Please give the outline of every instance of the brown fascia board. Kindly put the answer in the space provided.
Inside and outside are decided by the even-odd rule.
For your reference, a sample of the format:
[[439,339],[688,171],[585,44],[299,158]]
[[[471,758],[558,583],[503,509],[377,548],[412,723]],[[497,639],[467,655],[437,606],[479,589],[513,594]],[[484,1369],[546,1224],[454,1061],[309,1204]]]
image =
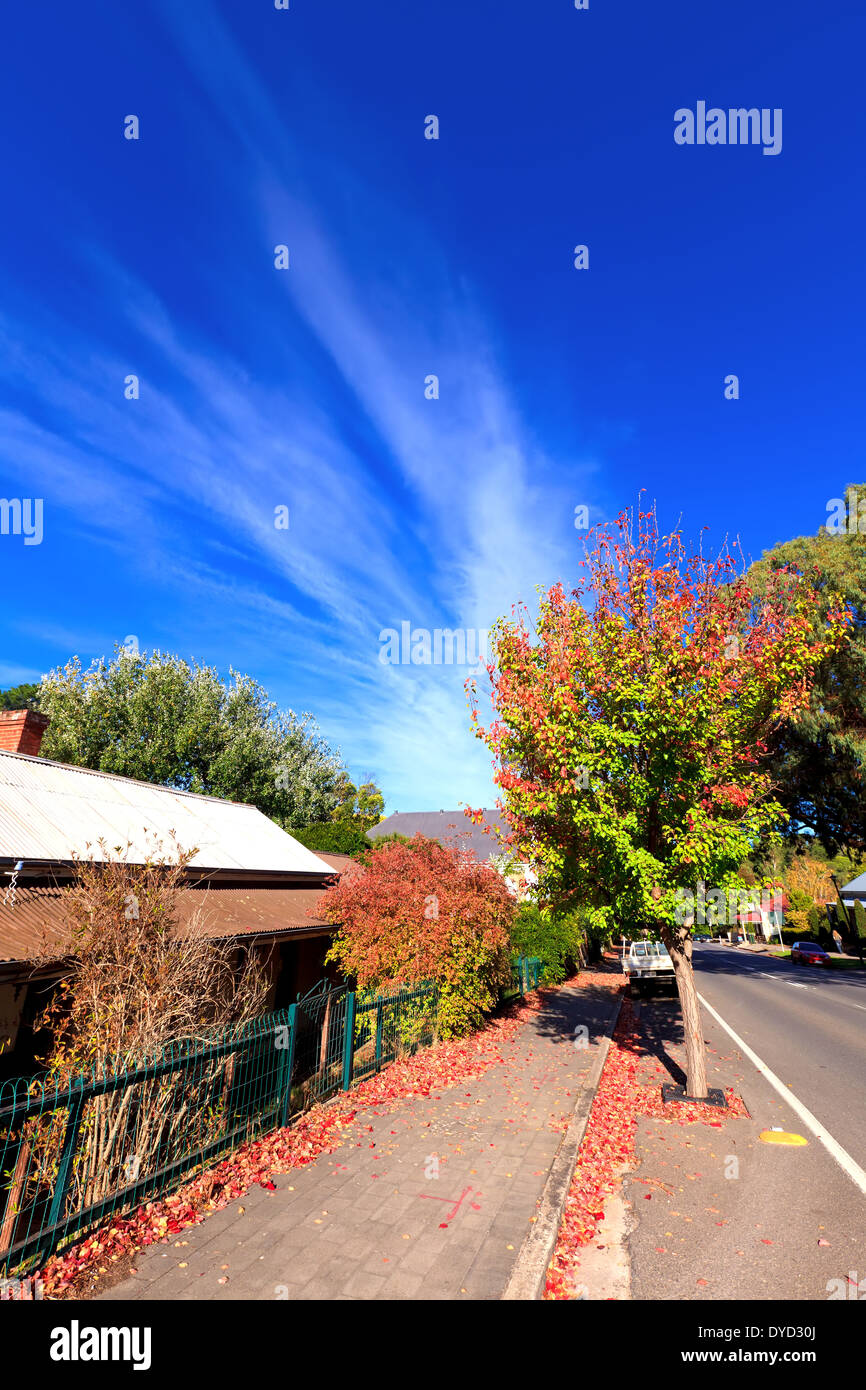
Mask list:
[[0,959],[0,983],[23,983],[61,977],[66,967],[66,958],[54,958],[37,964],[31,960],[23,958]]
[[[62,977],[71,957],[54,957],[38,962],[26,957],[14,958],[0,958],[0,983],[13,983],[42,980]],[[285,940],[297,941],[308,940],[331,935],[338,929],[336,924],[320,924],[305,928],[290,927],[280,930],[231,933],[224,936],[215,935],[207,938],[216,941],[234,941],[245,943],[266,941],[279,942]]]

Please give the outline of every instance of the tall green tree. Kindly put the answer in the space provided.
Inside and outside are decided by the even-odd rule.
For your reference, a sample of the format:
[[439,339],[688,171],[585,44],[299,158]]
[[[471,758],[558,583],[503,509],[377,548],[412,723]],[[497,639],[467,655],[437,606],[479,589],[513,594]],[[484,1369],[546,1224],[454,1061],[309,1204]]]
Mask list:
[[35,683],[24,683],[0,692],[0,709],[7,711],[38,708],[38,694],[39,686]]
[[540,898],[591,907],[591,919],[612,933],[647,928],[661,936],[672,957],[682,1010],[688,1094],[707,1096],[703,1034],[691,960],[691,933],[702,888],[740,892],[739,865],[786,815],[759,760],[767,734],[806,697],[808,675],[832,643],[843,640],[845,614],[832,611],[820,636],[813,630],[814,591],[794,574],[777,573],[759,605],[727,556],[711,562],[687,554],[678,533],[659,539],[653,514],[639,512],[637,536],[627,513],[597,532],[579,583],[569,596],[559,583],[542,597],[534,625],[524,609],[494,625],[490,671],[494,720],[476,731],[490,747],[515,850],[538,870]]
[[254,805],[287,829],[329,820],[338,802],[338,786],[344,773],[339,756],[328,747],[311,716],[280,711],[256,680],[233,671],[224,683],[215,669],[159,652],[132,652],[118,646],[112,661],[99,660],[83,671],[78,658],[44,678],[38,692],[39,708],[52,719],[40,750],[48,758]]
[[368,828],[378,823],[384,813],[384,799],[380,790],[371,779],[358,786],[351,782],[347,774],[342,774],[337,790],[338,802],[333,814],[334,821],[356,821]]
[[814,591],[817,601],[813,611],[813,631],[818,632],[840,595],[853,618],[848,642],[827,653],[813,676],[809,700],[789,717],[770,738],[766,764],[790,818],[788,833],[794,837],[803,827],[817,835],[832,856],[842,849],[853,857],[866,851],[866,483],[847,487],[844,528],[822,526],[816,535],[800,537],[775,546],[749,569],[747,579],[758,595],[765,593],[775,574],[785,567],[795,570]]

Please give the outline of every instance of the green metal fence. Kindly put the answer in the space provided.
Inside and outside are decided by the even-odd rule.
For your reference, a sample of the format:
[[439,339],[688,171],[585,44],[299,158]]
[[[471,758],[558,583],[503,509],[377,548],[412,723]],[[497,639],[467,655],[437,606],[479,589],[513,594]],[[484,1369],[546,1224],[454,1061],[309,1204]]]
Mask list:
[[538,987],[540,979],[541,963],[540,958],[521,956],[512,962],[511,995],[517,994],[523,995],[530,990]]
[[422,986],[403,989],[388,996],[358,994],[355,999],[354,1018],[354,1045],[351,1078],[358,1082],[400,1056],[432,1042],[435,1033],[438,992],[434,986]]
[[[53,1251],[154,1197],[166,1195],[199,1169],[218,1160],[252,1138],[289,1123],[295,1114],[378,1071],[382,1066],[434,1040],[439,989],[428,983],[372,996],[323,983],[288,1008],[238,1026],[179,1040],[151,1057],[61,1080],[45,1077],[8,1081],[0,1085],[0,1274],[22,1273],[39,1265]],[[538,961],[523,957],[515,966],[515,986],[520,994],[538,984]]]

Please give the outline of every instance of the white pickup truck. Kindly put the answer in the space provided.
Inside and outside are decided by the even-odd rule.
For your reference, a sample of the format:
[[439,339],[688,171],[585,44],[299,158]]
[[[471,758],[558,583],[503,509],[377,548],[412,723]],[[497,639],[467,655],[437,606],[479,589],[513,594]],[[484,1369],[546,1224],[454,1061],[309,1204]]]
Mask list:
[[676,979],[672,960],[664,944],[658,941],[642,940],[627,941],[623,938],[622,947],[622,970],[628,977],[630,995],[641,994],[647,989],[657,986],[665,986],[676,988]]

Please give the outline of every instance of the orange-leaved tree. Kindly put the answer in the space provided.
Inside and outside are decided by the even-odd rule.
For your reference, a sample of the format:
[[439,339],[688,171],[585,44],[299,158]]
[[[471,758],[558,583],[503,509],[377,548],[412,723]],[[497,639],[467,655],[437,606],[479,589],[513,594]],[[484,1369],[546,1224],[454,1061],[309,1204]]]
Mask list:
[[493,720],[485,728],[480,722],[475,682],[468,682],[475,730],[490,748],[515,851],[538,870],[540,893],[591,907],[596,924],[612,933],[658,932],[672,956],[683,1016],[688,1095],[707,1096],[705,1056],[691,957],[692,904],[705,888],[727,893],[742,888],[737,867],[786,817],[760,761],[770,732],[805,701],[814,667],[844,636],[849,614],[836,605],[816,628],[814,591],[796,574],[780,571],[757,600],[727,554],[711,561],[687,553],[679,532],[660,537],[654,512],[638,512],[637,533],[630,513],[592,533],[578,585],[569,595],[559,583],[542,596],[534,629],[523,606],[494,626],[489,666]]
[[477,1027],[498,998],[498,988],[510,978],[509,931],[516,905],[499,873],[467,852],[449,848],[419,834],[407,842],[387,841],[371,849],[366,866],[354,865],[325,892],[321,905],[324,917],[340,926],[328,955],[347,975],[356,977],[360,987],[380,989],[429,980],[439,985],[438,1030],[443,1037],[459,1035]]

